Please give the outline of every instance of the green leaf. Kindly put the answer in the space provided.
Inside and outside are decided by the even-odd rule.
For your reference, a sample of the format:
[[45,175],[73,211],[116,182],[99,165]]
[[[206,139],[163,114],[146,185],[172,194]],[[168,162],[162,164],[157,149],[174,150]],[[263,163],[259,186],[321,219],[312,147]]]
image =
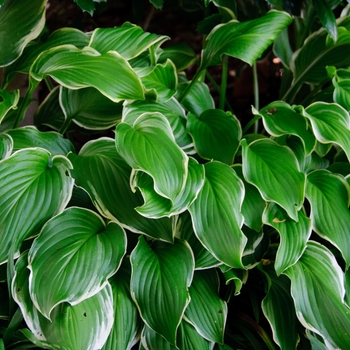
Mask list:
[[339,104],[343,107],[349,112],[350,110],[350,79],[342,80],[341,80],[337,82],[336,81],[334,77],[332,81],[334,86],[335,87],[333,95],[334,102],[338,103]]
[[164,218],[158,220],[152,219],[147,219],[137,213],[134,208],[139,206],[143,203],[141,194],[132,192],[130,186],[130,178],[132,169],[130,168],[116,150],[114,139],[102,138],[98,140],[92,141],[85,144],[78,155],[70,154],[69,157],[73,164],[74,168],[72,175],[75,179],[77,185],[83,187],[89,194],[94,204],[99,211],[101,215],[112,220],[116,220],[124,227],[136,233],[142,233],[155,238],[164,240],[169,242],[173,241],[172,219]]
[[195,148],[197,152],[202,158],[211,160],[212,159],[220,161],[229,165],[233,164],[234,157],[238,148],[242,133],[240,124],[236,117],[230,113],[226,113],[221,110],[210,109],[203,112],[198,118],[189,112],[187,128],[193,139]]
[[141,192],[145,203],[142,206],[135,208],[137,212],[146,217],[151,218],[160,218],[166,216],[171,217],[169,216],[177,215],[188,209],[188,208],[196,198],[204,182],[204,167],[198,163],[195,159],[189,157],[188,174],[184,190],[178,195],[172,203],[172,201],[157,194],[154,189],[154,183],[151,177],[145,173],[137,172],[135,181],[135,185]]
[[349,185],[343,177],[325,170],[318,170],[309,174],[307,178],[306,189],[306,197],[310,203],[311,207],[311,217],[313,225],[313,230],[339,248],[345,260],[347,267],[350,265],[350,248],[348,242],[348,230],[350,223],[350,212],[348,208],[350,195],[350,189]]
[[31,78],[39,82],[49,75],[60,84],[67,88],[74,89],[78,89],[88,87],[94,87],[107,97],[113,101],[118,102],[125,99],[144,99],[144,94],[142,85],[140,80],[127,61],[121,56],[117,52],[111,51],[105,54],[100,54],[94,49],[87,47],[81,50],[72,45],[62,45],[48,50],[41,53],[32,65],[30,72]]
[[80,7],[82,11],[87,12],[88,12],[92,17],[95,10],[95,3],[106,2],[108,1],[106,0],[74,0],[75,3]]
[[121,266],[115,275],[110,278],[109,281],[112,287],[113,295],[114,314],[115,316],[113,327],[107,341],[102,349],[105,350],[130,350],[138,340],[140,335],[142,324],[143,324],[139,315],[136,305],[133,301],[130,294],[130,284],[131,270],[129,261],[124,260]]
[[156,241],[150,246],[147,243],[143,236],[141,236],[137,245],[130,256],[132,268],[131,285],[131,294],[139,309],[141,317],[148,326],[163,337],[174,346],[176,341],[176,332],[181,320],[186,307],[189,302],[189,297],[188,288],[192,281],[194,266],[194,260],[192,252],[187,243],[177,240],[172,244]]
[[92,296],[104,288],[107,283],[108,278],[116,272],[126,251],[126,236],[124,231],[116,222],[109,222],[107,226],[96,213],[86,209],[73,207],[66,210],[53,218],[45,224],[38,237],[30,248],[28,258],[28,267],[31,271],[29,287],[30,294],[35,306],[46,318],[50,319],[50,314],[57,305],[66,302],[75,305]]
[[29,3],[24,0],[7,0],[0,8],[0,21],[1,25],[0,32],[0,45],[1,49],[0,56],[0,66],[7,66],[17,59],[22,53],[25,46],[39,35],[44,27],[45,23],[45,13],[47,0],[34,0]]
[[222,265],[220,268],[224,277],[226,281],[226,285],[230,284],[232,280],[235,286],[234,293],[235,296],[240,294],[241,290],[243,286],[247,281],[248,277],[248,272],[247,270],[237,269],[233,269],[231,268],[227,269],[227,266]]
[[168,46],[162,49],[158,59],[158,63],[165,63],[169,59],[174,63],[178,72],[184,70],[194,63],[197,59],[196,55],[193,49],[187,44],[182,42],[178,42]]
[[155,349],[170,350],[174,350],[178,349],[178,348],[170,343],[165,339],[158,333],[153,330],[146,325],[145,325],[142,332],[141,337],[141,342],[145,349]]
[[264,16],[250,21],[240,22],[233,20],[227,23],[216,26],[207,37],[207,45],[203,51],[201,67],[203,69],[220,63],[222,55],[224,54],[238,58],[252,65],[273,42],[282,30],[292,22],[291,18],[287,13],[271,10]]
[[350,162],[350,115],[345,109],[338,105],[321,102],[316,102],[305,108],[305,115],[311,122],[314,133],[318,141],[322,143],[335,143],[342,147]]
[[13,148],[13,140],[10,135],[4,134],[0,134],[0,160],[6,159],[7,158],[11,155]]
[[277,277],[272,265],[263,266],[261,264],[259,268],[264,273],[268,281],[268,292],[262,303],[262,309],[264,314],[271,326],[273,334],[274,341],[279,345],[281,349],[290,350],[295,350],[299,341],[299,338],[297,328],[298,323],[292,298],[290,294],[290,281],[286,276],[282,275]]
[[35,308],[30,297],[28,282],[30,272],[27,268],[27,255],[25,252],[19,259],[15,266],[16,273],[12,285],[12,291],[15,301],[19,305],[26,323],[31,332],[40,340],[58,344],[62,350],[79,349],[85,349],[89,350],[100,349],[106,341],[113,324],[113,296],[111,287],[108,283],[100,292],[76,305],[72,306],[67,303],[61,304],[54,309],[51,314],[52,322],[48,320]]
[[72,120],[81,127],[92,130],[103,130],[108,129],[116,125],[120,121],[122,112],[122,104],[113,102],[94,88],[87,88],[76,90],[67,89],[61,86],[60,88],[59,101],[65,117],[65,124],[68,125]]
[[327,0],[313,0],[312,3],[315,8],[317,15],[320,19],[323,26],[326,30],[332,39],[336,42],[338,37],[337,25],[335,17],[331,7]]
[[143,84],[146,89],[155,91],[157,97],[157,101],[166,101],[170,99],[176,92],[177,84],[177,77],[176,68],[173,62],[168,60],[163,64],[158,64],[150,70],[147,67],[146,74],[139,74]]
[[163,0],[149,0],[152,5],[157,9],[161,9],[163,6]]
[[186,179],[188,174],[188,159],[186,155],[177,145],[174,138],[171,127],[167,119],[159,113],[144,113],[136,120],[132,126],[122,122],[117,126],[116,133],[116,146],[119,153],[134,170],[140,170],[149,174],[153,179],[156,192],[165,197],[173,201],[177,198],[184,188]]
[[303,255],[299,261],[285,272],[291,280],[291,291],[295,305],[297,317],[304,327],[322,336],[328,348],[335,348],[346,349],[350,343],[350,335],[349,331],[350,327],[349,309],[343,302],[345,292],[344,285],[344,276],[335,258],[327,248],[316,242],[310,241]]
[[312,229],[312,225],[311,220],[307,217],[302,212],[298,212],[298,220],[297,222],[293,220],[287,215],[285,211],[273,203],[269,203],[263,214],[263,219],[264,223],[276,229],[280,236],[280,244],[276,255],[275,268],[277,275],[280,275],[286,269],[296,263],[303,253],[306,247],[307,242],[311,235]]
[[38,148],[18,151],[8,158],[4,160],[0,161],[0,228],[0,239],[2,243],[0,247],[0,263],[6,261],[11,248],[17,252],[23,240],[38,233],[44,223],[49,219],[63,210],[70,198],[74,181],[71,177],[65,174],[72,166],[68,159],[62,156],[50,156],[49,152],[43,149]]
[[284,28],[276,38],[273,45],[273,51],[276,57],[278,57],[281,61],[283,65],[289,69],[293,53],[290,42],[288,28]]
[[314,150],[316,143],[315,136],[308,130],[307,119],[298,113],[288,104],[282,101],[275,101],[265,107],[258,112],[254,110],[253,114],[262,116],[264,126],[269,133],[273,136],[294,135],[298,137],[302,142],[307,156]]
[[25,148],[38,147],[44,148],[48,151],[53,155],[66,155],[71,152],[75,152],[73,144],[69,140],[65,139],[59,134],[55,132],[42,132],[33,126],[28,126],[20,128],[14,129],[7,131],[7,134],[11,136],[14,142],[14,151]]
[[194,326],[198,333],[206,339],[213,342],[223,343],[224,332],[227,315],[227,304],[218,296],[219,288],[219,280],[216,270],[210,269],[211,270],[199,271],[201,270],[195,271],[192,283],[190,289],[190,294],[191,300],[185,312],[185,319]]
[[177,343],[179,349],[194,350],[211,350],[213,346],[212,343],[209,342],[198,333],[195,328],[183,319],[178,330]]
[[210,251],[213,256],[224,263],[232,267],[243,268],[241,259],[247,239],[241,230],[243,222],[243,217],[241,213],[241,208],[244,195],[244,190],[243,183],[229,166],[219,162],[211,162],[205,164],[205,182],[197,198],[189,208],[193,223],[194,230],[197,237],[206,249]]
[[20,97],[20,91],[18,90],[9,91],[5,90],[0,90],[0,123],[1,123],[6,115],[9,111],[9,110],[14,109],[16,108]]
[[153,47],[155,49],[161,45],[165,41],[169,39],[168,37],[144,32],[142,28],[126,21],[121,27],[109,28],[99,28],[94,30],[90,41],[89,46],[93,48],[102,54],[104,54],[112,50],[117,52],[120,55],[127,60],[129,60],[138,56],[143,52]]
[[297,212],[302,206],[304,198],[305,175],[298,170],[298,164],[295,156],[291,150],[287,147],[279,145],[271,139],[261,139],[253,142],[248,146],[246,140],[242,140],[242,153],[243,173],[246,180],[256,186],[263,198],[267,201],[275,202],[284,208],[293,220],[298,220]]

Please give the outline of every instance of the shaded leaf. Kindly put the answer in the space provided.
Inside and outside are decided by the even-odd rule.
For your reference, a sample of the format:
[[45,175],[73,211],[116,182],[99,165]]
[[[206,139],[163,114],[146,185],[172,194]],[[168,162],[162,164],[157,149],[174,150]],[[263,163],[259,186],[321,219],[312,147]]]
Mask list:
[[20,91],[18,90],[9,91],[5,90],[0,90],[0,123],[1,123],[6,115],[11,109],[15,109],[18,103],[20,95]]
[[0,160],[6,159],[7,158],[11,155],[13,148],[13,140],[10,135],[4,134],[0,134]]
[[194,350],[209,350],[213,349],[214,344],[209,342],[204,338],[196,331],[194,327],[187,322],[183,320],[182,321],[178,330],[177,344],[179,349]]
[[338,34],[336,20],[334,14],[330,5],[328,1],[326,0],[313,0],[312,2],[317,14],[320,19],[323,26],[326,30],[332,39],[336,42],[337,40]]
[[142,332],[141,337],[141,342],[145,349],[156,349],[169,350],[173,350],[178,349],[178,348],[170,343],[158,333],[153,330],[146,325],[145,325]]
[[82,11],[87,12],[92,16],[94,12],[95,8],[95,3],[106,2],[108,1],[106,0],[74,0],[75,3],[80,7]]
[[194,63],[197,59],[196,55],[194,51],[190,46],[185,43],[181,42],[177,42],[162,49],[159,56],[158,61],[160,63],[164,63],[169,58],[175,65],[178,72],[184,70]]

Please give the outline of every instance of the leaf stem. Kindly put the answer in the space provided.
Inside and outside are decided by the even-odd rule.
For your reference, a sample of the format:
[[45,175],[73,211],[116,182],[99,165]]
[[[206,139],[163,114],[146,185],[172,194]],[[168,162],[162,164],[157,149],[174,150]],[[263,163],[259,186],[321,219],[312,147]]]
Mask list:
[[45,82],[47,87],[50,92],[53,90],[54,86],[49,76],[46,76],[44,79]]
[[182,94],[178,99],[179,103],[181,103],[187,95],[191,89],[194,84],[198,81],[202,74],[203,70],[204,69],[200,68],[199,69],[195,74],[193,78],[189,84],[187,86]]
[[227,55],[223,55],[222,62],[222,76],[220,93],[220,97],[219,108],[223,110],[225,106],[226,96],[227,83],[228,67],[228,57]]
[[256,115],[253,119],[251,119],[243,129],[242,133],[244,134],[242,135],[246,134],[246,133],[252,125],[255,125],[256,123],[261,117],[260,115]]
[[[256,110],[259,110],[260,109],[259,104],[260,104],[259,97],[259,86],[258,79],[257,66],[256,61],[255,61],[252,68],[253,68],[253,77],[254,95],[254,106]],[[258,133],[259,123],[258,121],[260,118],[259,119],[253,118],[254,121],[255,119],[254,126],[254,133]]]

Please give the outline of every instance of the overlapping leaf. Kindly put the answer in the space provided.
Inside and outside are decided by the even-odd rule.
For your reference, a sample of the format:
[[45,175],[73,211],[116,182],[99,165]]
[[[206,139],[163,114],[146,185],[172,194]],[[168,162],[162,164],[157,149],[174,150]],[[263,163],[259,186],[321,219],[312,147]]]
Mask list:
[[214,343],[209,342],[198,333],[194,327],[187,322],[183,320],[180,325],[178,331],[177,344],[179,349],[194,350],[212,350],[214,346]]
[[13,148],[13,140],[9,135],[5,134],[0,134],[0,160],[2,160],[9,157],[11,155]]
[[159,113],[144,113],[134,122],[133,127],[125,123],[121,123],[117,126],[116,133],[116,146],[119,153],[133,169],[143,171],[149,174],[153,179],[156,192],[165,197],[173,201],[177,198],[184,188],[187,177],[188,169],[188,159],[184,152],[178,147],[175,141],[170,124],[164,116]]
[[346,349],[350,341],[350,324],[349,309],[343,302],[345,292],[344,285],[344,276],[335,258],[327,248],[316,242],[310,241],[303,255],[299,261],[285,272],[291,280],[291,291],[295,305],[297,317],[304,327],[322,336],[327,345],[327,348],[335,348]]
[[72,166],[68,159],[62,156],[56,156],[52,157],[48,151],[40,148],[33,148],[18,151],[8,158],[4,160],[0,161],[0,239],[2,243],[0,247],[0,263],[6,261],[11,248],[17,252],[23,240],[33,235],[38,233],[44,223],[53,216],[62,211],[67,204],[70,198],[74,181],[71,177],[65,174]]
[[177,240],[172,244],[155,241],[150,247],[142,235],[137,246],[133,251],[130,256],[132,268],[131,285],[131,294],[139,309],[141,317],[148,326],[163,337],[170,343],[175,345],[176,341],[176,333],[189,300],[189,295],[188,288],[192,281],[194,266],[194,260],[192,252],[187,243]]
[[20,95],[20,91],[18,90],[9,91],[5,90],[0,90],[0,124],[8,112],[10,110],[16,107],[18,103]]
[[181,42],[177,42],[170,45],[161,50],[158,61],[160,63],[164,63],[168,58],[175,64],[177,71],[182,71],[187,68],[197,60],[196,54],[190,46],[185,43]]
[[[42,52],[35,61],[32,66],[30,72],[31,78],[39,82],[47,76],[50,76],[63,86],[72,89],[76,89],[88,87],[93,87],[97,89],[104,95],[113,101],[118,102],[125,99],[144,99],[144,94],[142,85],[140,80],[127,61],[114,50],[104,54],[100,54],[91,47],[80,49],[72,45],[62,45]],[[113,80],[106,78],[114,76]],[[107,77],[102,80],[101,77]]]
[[46,318],[51,319],[50,315],[52,310],[59,304],[66,302],[75,305],[99,292],[106,286],[108,278],[116,272],[126,251],[126,235],[122,228],[114,222],[105,225],[102,219],[95,213],[87,209],[73,207],[66,210],[53,218],[45,224],[39,236],[31,246],[28,257],[28,267],[31,272],[29,283],[29,292],[36,307]]
[[246,140],[242,140],[243,173],[246,180],[256,186],[264,199],[267,201],[272,201],[282,206],[293,220],[298,220],[297,212],[302,206],[304,198],[305,175],[298,170],[298,164],[295,156],[289,148],[279,145],[271,139],[261,139],[253,142],[248,146]]
[[244,195],[244,190],[243,183],[229,166],[219,162],[210,162],[205,165],[205,182],[197,198],[189,208],[193,223],[194,230],[197,237],[201,242],[205,248],[209,250],[217,259],[232,267],[242,268],[242,255],[247,239],[241,230],[243,223],[243,217],[241,213],[241,208]]
[[144,347],[146,349],[155,349],[174,350],[179,349],[174,345],[170,343],[158,333],[153,330],[146,325],[145,325],[141,335],[141,343]]

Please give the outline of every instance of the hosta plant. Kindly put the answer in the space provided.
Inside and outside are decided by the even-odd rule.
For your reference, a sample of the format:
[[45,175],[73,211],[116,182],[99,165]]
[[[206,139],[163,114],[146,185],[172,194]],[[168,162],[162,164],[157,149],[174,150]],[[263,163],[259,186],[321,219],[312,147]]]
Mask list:
[[[0,92],[0,274],[0,349],[171,349],[348,349],[350,342],[350,211],[350,115],[350,20],[346,7],[336,20],[333,11],[338,1],[307,1],[305,8],[287,12],[292,1],[269,1],[254,18],[243,1],[196,1],[208,14],[201,23],[205,36],[199,59],[190,47],[180,43],[164,46],[169,37],[148,32],[129,22],[115,28],[99,28],[88,33],[72,28],[59,28],[46,38],[41,35],[45,22],[46,0],[2,0],[0,4],[0,65],[3,69],[3,80]],[[279,99],[259,108],[258,93],[249,120],[238,120],[225,98],[229,57],[234,57],[256,68],[256,60],[274,55],[284,64]],[[34,92],[39,85],[48,87],[48,92],[36,111],[33,126],[21,126]],[[216,105],[207,85],[211,70],[222,65],[222,75]],[[18,72],[28,76],[28,88],[24,96],[8,86]],[[93,1],[77,1],[85,11],[93,12]],[[194,77],[186,75],[186,67],[198,65]],[[88,133],[91,137],[81,145],[75,136]],[[163,6],[161,1],[151,1],[157,7]]]

